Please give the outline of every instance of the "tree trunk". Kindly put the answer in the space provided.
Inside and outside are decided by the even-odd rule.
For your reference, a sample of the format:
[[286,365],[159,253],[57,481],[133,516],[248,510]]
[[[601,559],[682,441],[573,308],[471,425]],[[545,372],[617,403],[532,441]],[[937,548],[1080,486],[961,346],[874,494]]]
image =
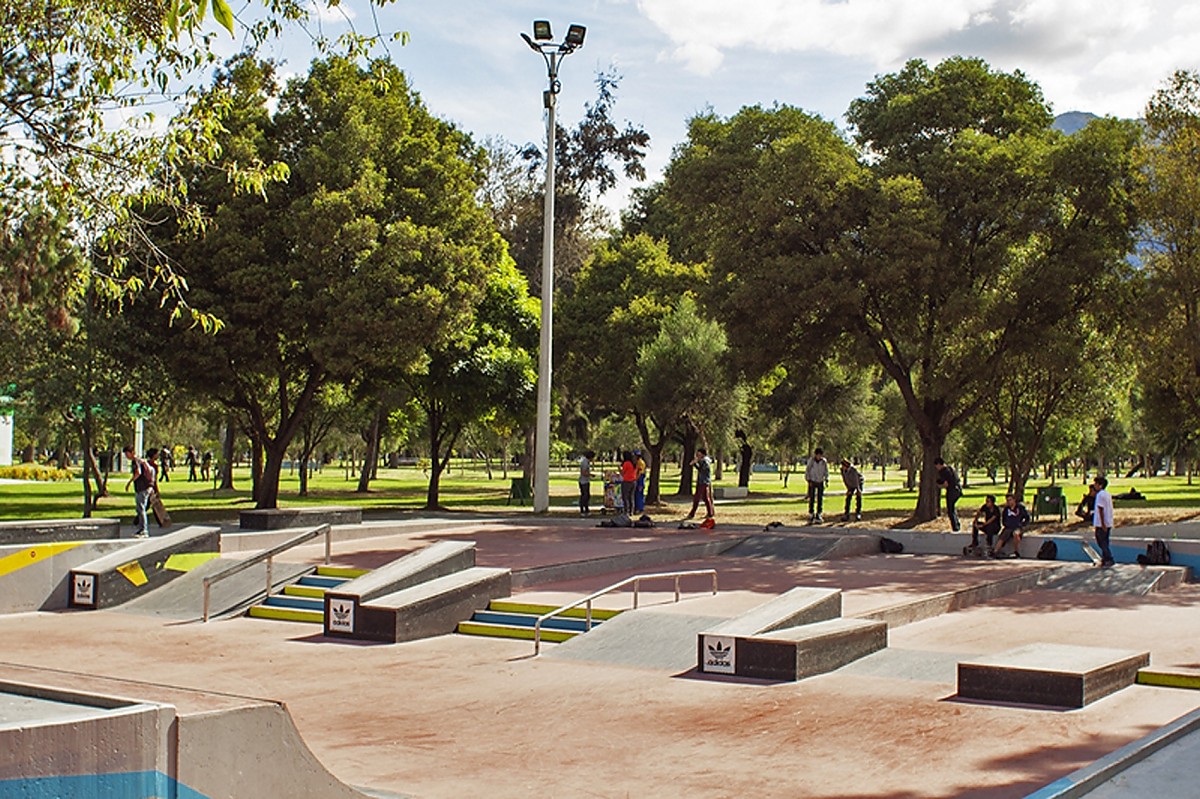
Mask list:
[[923,459],[920,472],[919,492],[914,517],[917,522],[923,522],[935,519],[939,513],[939,488],[936,483],[937,469],[933,461],[941,456],[943,441],[939,440],[927,439],[922,435],[922,451]]
[[363,462],[356,493],[365,493],[369,491],[369,485],[374,473],[374,465],[377,461],[378,445],[380,438],[380,430],[383,411],[382,402],[377,407],[368,429],[362,432],[362,437],[366,445]]
[[236,433],[237,427],[235,414],[231,412],[226,416],[224,435],[222,446],[222,462],[220,466],[220,489],[234,491],[233,472],[233,462],[236,443]]
[[255,463],[254,471],[257,478],[255,491],[256,509],[272,509],[278,507],[278,499],[279,483],[283,461],[286,455],[286,443],[274,442],[272,446],[264,447],[256,444],[252,450]]
[[277,496],[278,490],[277,483],[282,463],[282,453],[274,472],[276,482],[275,487],[268,492],[271,496],[270,504],[264,504],[264,493],[261,488],[265,470],[264,461],[264,446],[256,435],[251,435],[251,461],[252,495],[256,503],[256,508],[277,508]]
[[689,424],[683,436],[683,446],[682,465],[679,489],[677,493],[678,496],[690,497],[693,493],[693,462],[697,444],[699,440],[699,433],[694,426]]
[[[91,416],[90,410],[85,402],[84,413],[81,428],[81,437],[84,456],[83,482],[84,494],[83,518],[91,518],[94,505],[91,481],[92,468],[95,464],[90,421]],[[99,470],[95,470],[97,488],[96,493],[98,499],[100,485]]]
[[311,449],[305,449],[301,454],[300,460],[299,481],[299,487],[298,496],[304,497],[308,496],[308,467],[311,457]]

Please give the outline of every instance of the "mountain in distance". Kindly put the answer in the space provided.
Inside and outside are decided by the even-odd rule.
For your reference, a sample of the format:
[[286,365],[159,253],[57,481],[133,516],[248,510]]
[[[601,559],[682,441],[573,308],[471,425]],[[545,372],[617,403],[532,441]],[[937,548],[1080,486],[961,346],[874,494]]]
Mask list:
[[1056,116],[1051,127],[1068,135],[1071,135],[1085,127],[1093,120],[1098,118],[1098,116],[1089,112],[1075,111],[1071,111]]

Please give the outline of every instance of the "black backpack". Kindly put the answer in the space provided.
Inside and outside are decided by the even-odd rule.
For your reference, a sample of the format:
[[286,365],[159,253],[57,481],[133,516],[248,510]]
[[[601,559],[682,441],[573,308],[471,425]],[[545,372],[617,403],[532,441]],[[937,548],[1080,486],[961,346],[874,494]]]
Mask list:
[[1142,565],[1169,565],[1171,561],[1169,550],[1164,541],[1155,539],[1148,544],[1146,554],[1137,556],[1138,563]]
[[1057,560],[1057,546],[1055,540],[1046,540],[1041,545],[1036,555],[1037,559],[1046,560]]
[[902,553],[904,548],[902,543],[886,537],[881,537],[880,542],[880,546],[881,552],[888,554],[897,554]]

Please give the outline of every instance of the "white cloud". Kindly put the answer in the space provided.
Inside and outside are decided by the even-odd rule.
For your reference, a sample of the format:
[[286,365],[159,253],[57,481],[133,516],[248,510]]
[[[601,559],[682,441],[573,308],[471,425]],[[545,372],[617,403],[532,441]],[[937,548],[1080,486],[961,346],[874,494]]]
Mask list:
[[894,70],[909,58],[919,57],[934,62],[950,55],[981,56],[998,69],[1023,71],[1039,83],[1057,110],[1081,109],[1130,116],[1138,114],[1148,97],[1174,69],[1200,67],[1200,6],[1167,0],[775,0],[637,0],[638,9],[671,42],[663,55],[692,73],[712,76],[729,66],[728,54],[737,51],[741,60],[759,54],[785,58],[830,55],[852,59],[877,72]]

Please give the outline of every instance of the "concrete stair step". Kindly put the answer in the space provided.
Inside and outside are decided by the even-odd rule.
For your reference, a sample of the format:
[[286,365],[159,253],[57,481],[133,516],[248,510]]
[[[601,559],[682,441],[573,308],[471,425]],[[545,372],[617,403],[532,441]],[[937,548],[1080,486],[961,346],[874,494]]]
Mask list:
[[[526,640],[534,640],[534,629],[530,626],[518,626],[486,623],[473,621],[463,621],[458,624],[457,632],[461,634],[490,637],[496,637]],[[561,643],[577,636],[579,632],[555,629],[543,629],[541,635],[542,642]]]
[[324,620],[323,612],[292,608],[258,605],[250,608],[248,612],[249,616],[256,618],[291,621],[322,624]]
[[[536,615],[521,613],[489,611],[477,611],[472,617],[471,621],[509,626],[533,628],[541,614]],[[586,632],[588,628],[586,619],[553,617],[542,622],[541,630],[553,629]],[[601,620],[593,619],[592,624],[593,628],[601,624]]]
[[[527,614],[537,616],[556,610],[558,606],[536,603],[532,603],[511,599],[494,600],[488,604],[488,610],[505,613]],[[593,608],[591,614],[594,621],[612,619],[624,611],[618,610]],[[587,611],[585,607],[576,607],[559,614],[563,617],[583,619],[587,617]]]

